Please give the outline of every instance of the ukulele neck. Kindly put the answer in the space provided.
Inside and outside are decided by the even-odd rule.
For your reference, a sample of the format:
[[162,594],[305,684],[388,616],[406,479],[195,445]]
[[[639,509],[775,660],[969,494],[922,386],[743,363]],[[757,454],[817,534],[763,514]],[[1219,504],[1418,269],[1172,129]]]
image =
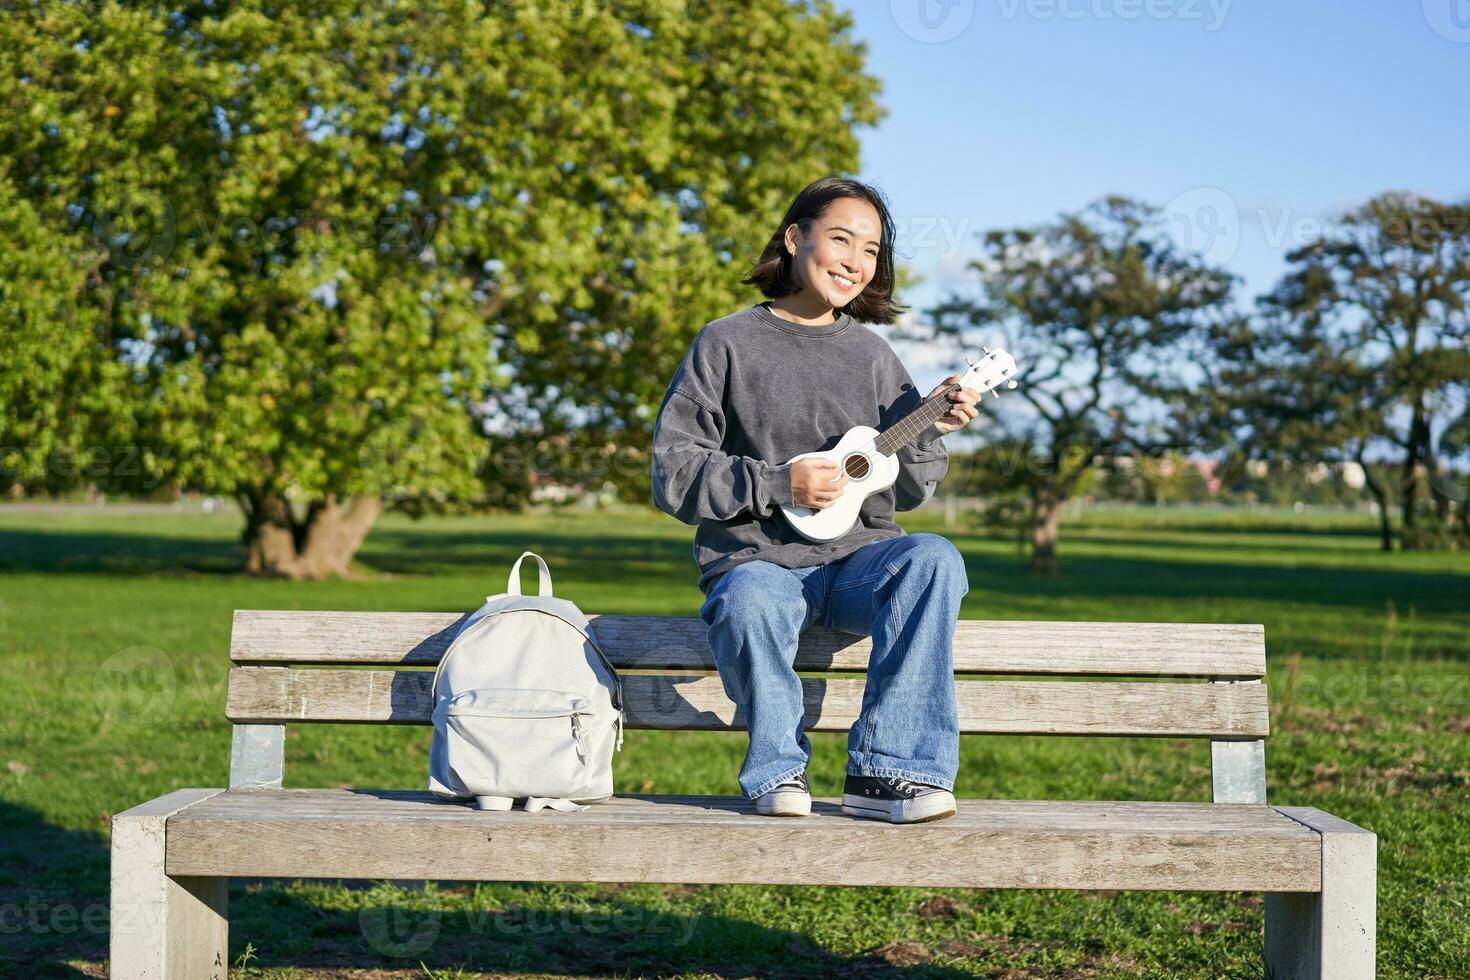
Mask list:
[[949,394],[960,388],[960,384],[956,383],[945,387],[927,398],[911,412],[882,431],[876,440],[876,449],[886,455],[892,455],[904,446],[915,441],[931,425],[950,411],[951,405],[948,399]]

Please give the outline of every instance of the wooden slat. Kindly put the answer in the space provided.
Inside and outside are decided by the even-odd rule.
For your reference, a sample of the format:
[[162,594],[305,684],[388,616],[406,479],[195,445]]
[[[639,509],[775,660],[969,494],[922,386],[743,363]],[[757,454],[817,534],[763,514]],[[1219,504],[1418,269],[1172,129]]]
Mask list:
[[[956,682],[961,729],[965,733],[1157,736],[1231,738],[1260,738],[1268,732],[1266,685],[1244,684],[961,680]],[[233,723],[293,722],[427,723],[432,716],[430,671],[295,669],[279,667],[244,667],[231,670],[226,714]],[[624,675],[627,725],[637,729],[744,729],[744,719],[726,695],[717,675]],[[859,716],[864,680],[852,678],[803,678],[806,729],[814,731],[847,731]]]
[[[1258,678],[1266,672],[1262,625],[1212,624],[1058,622],[961,620],[957,625],[953,643],[955,670],[976,673]],[[230,655],[237,664],[340,664],[426,666],[437,664],[464,615],[455,613],[412,613],[236,610]],[[715,669],[705,637],[707,627],[698,617],[590,616],[594,636],[618,669]],[[871,640],[815,626],[803,634],[795,666],[801,670],[866,670]]]
[[422,794],[332,790],[228,792],[169,819],[167,869],[169,875],[497,880],[884,885],[928,887],[1306,891],[1320,889],[1321,841],[1313,832],[1267,807],[1180,803],[1039,802],[961,800],[954,818],[903,826],[846,816],[835,799],[814,800],[812,815],[795,821],[755,815],[752,802],[739,797],[621,796],[578,813],[481,812]]

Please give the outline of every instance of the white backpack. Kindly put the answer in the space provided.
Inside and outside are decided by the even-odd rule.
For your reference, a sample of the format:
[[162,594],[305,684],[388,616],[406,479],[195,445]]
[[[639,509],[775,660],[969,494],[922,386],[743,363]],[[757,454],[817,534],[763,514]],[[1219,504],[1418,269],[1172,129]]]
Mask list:
[[[549,569],[541,557],[527,550],[512,566],[506,593],[488,596],[484,605],[463,623],[440,661],[432,687],[434,733],[430,753],[429,790],[440,797],[462,800],[473,796],[482,810],[509,810],[516,798],[525,798],[528,812],[549,808],[573,812],[612,796],[612,753],[621,749],[624,717],[620,677],[589,632],[587,619],[572,601],[553,597]],[[520,586],[521,563],[527,555],[536,559],[540,576],[540,596],[522,596]]]

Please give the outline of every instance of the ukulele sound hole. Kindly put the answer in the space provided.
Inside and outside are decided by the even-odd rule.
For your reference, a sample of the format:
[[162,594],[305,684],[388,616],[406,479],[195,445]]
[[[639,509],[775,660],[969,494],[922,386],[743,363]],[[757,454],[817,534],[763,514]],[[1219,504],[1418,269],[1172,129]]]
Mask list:
[[860,480],[866,478],[870,472],[870,462],[864,454],[853,454],[846,457],[843,462],[844,471],[850,480]]

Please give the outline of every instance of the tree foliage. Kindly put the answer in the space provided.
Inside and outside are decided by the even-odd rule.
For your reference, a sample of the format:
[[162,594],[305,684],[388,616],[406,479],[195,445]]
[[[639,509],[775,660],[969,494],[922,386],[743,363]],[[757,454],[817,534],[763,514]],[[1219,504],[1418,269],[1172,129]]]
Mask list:
[[738,284],[740,266],[758,252],[792,193],[814,177],[856,168],[856,126],[877,121],[877,83],[863,72],[864,48],[846,37],[852,21],[825,1],[465,2],[461,0],[149,3],[30,3],[0,23],[0,199],[16,238],[0,258],[25,369],[0,392],[0,444],[21,446],[6,462],[27,488],[48,483],[42,460],[58,445],[127,438],[141,447],[145,473],[108,475],[119,489],[145,477],[241,500],[252,570],[293,575],[341,573],[384,500],[412,510],[524,499],[531,455],[505,451],[551,440],[581,456],[610,445],[642,451],[666,380],[697,327],[750,298]]
[[1181,249],[1167,236],[1158,209],[1115,195],[1041,226],[991,230],[982,237],[983,256],[971,264],[979,296],[952,295],[927,313],[936,336],[950,338],[970,349],[998,331],[1018,363],[1019,394],[1030,410],[1011,417],[1018,430],[1009,436],[1034,458],[1021,470],[1032,502],[1032,568],[1053,571],[1060,509],[1097,459],[1125,453],[1154,453],[1181,444],[1183,423],[1199,374],[1193,369],[1211,327],[1224,320],[1233,277]]

